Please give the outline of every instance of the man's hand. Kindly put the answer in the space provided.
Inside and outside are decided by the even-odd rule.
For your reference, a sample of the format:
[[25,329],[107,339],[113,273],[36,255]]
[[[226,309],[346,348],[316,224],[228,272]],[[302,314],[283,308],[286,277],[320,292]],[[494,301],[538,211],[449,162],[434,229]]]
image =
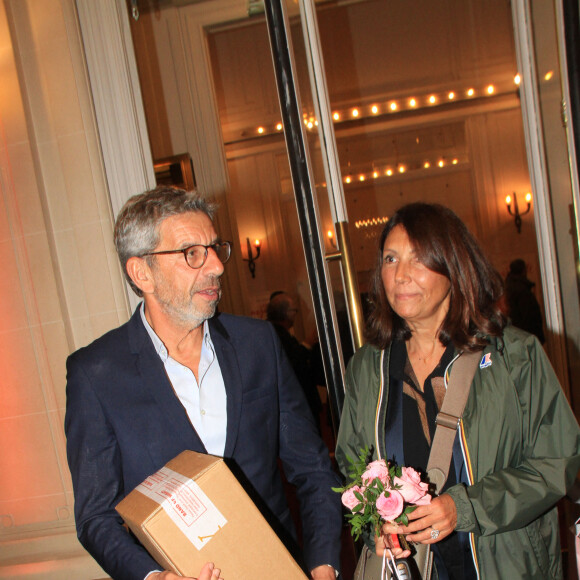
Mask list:
[[314,580],[336,580],[336,576],[335,571],[333,567],[328,565],[321,565],[311,570],[311,578]]
[[[197,580],[211,580],[221,579],[220,572],[221,572],[219,568],[215,568],[213,563],[206,563],[200,572]],[[162,572],[155,572],[148,575],[146,580],[196,580],[195,578],[186,578],[169,571]]]

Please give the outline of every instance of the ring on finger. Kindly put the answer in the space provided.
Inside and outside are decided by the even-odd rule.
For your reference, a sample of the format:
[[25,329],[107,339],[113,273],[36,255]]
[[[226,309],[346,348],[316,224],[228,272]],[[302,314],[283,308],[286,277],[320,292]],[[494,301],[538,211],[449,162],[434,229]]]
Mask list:
[[435,540],[439,537],[440,533],[440,532],[438,529],[432,528],[430,535],[433,540]]

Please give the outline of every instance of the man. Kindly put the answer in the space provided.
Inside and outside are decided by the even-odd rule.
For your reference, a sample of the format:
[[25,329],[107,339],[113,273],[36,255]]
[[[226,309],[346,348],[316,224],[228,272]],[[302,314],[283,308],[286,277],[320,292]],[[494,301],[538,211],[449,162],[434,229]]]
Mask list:
[[293,298],[288,294],[282,291],[276,291],[271,296],[267,308],[267,320],[273,323],[285,353],[290,362],[298,380],[301,385],[319,430],[320,416],[322,404],[318,390],[318,384],[324,384],[324,378],[321,361],[315,349],[299,342],[290,331],[294,326],[298,310],[295,305]]
[[505,292],[508,310],[508,315],[513,325],[535,335],[543,345],[545,340],[541,310],[538,302],[533,292],[534,283],[527,278],[527,267],[524,259],[515,259],[510,264],[510,270],[506,278],[505,285]]
[[115,243],[122,267],[133,290],[144,299],[130,321],[70,356],[67,365],[67,409],[65,422],[68,458],[74,484],[76,521],[79,540],[114,579],[177,579],[171,572],[158,572],[158,565],[124,528],[114,506],[139,483],[185,449],[223,456],[272,522],[292,531],[292,525],[276,460],[281,459],[287,479],[296,485],[302,513],[304,558],[313,579],[331,580],[338,568],[341,509],[338,497],[330,488],[337,483],[325,447],[316,432],[304,396],[271,325],[258,320],[215,313],[221,294],[221,276],[230,253],[230,244],[219,240],[212,223],[213,208],[196,194],[173,188],[159,188],[131,198],[118,215],[115,231]]

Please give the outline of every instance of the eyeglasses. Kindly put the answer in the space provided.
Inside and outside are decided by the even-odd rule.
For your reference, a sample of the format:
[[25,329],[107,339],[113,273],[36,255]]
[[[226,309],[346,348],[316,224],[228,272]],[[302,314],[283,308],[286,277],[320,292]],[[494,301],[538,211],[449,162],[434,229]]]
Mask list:
[[162,251],[152,252],[144,254],[140,257],[154,255],[173,254],[182,253],[189,267],[193,269],[199,269],[205,264],[208,254],[208,249],[212,249],[215,253],[220,261],[225,264],[231,256],[231,242],[225,241],[207,245],[195,244],[182,249]]

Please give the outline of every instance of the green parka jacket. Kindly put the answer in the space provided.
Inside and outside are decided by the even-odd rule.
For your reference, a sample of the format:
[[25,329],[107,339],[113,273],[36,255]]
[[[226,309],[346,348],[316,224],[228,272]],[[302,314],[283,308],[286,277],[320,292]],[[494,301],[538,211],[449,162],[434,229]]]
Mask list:
[[[492,338],[482,353],[482,361],[475,375],[458,433],[469,482],[457,484],[447,490],[456,504],[458,519],[456,530],[470,533],[471,552],[478,575],[482,580],[505,579],[554,579],[562,577],[562,573],[556,502],[564,496],[573,483],[580,467],[580,430],[548,359],[536,338],[509,325],[501,338]],[[354,459],[365,446],[374,446],[374,457],[388,458],[388,440],[385,445],[385,419],[389,388],[389,377],[382,374],[382,356],[389,356],[390,348],[383,351],[366,344],[353,356],[347,368],[346,393],[337,443],[336,456],[341,471],[345,474],[349,465],[347,455]]]

